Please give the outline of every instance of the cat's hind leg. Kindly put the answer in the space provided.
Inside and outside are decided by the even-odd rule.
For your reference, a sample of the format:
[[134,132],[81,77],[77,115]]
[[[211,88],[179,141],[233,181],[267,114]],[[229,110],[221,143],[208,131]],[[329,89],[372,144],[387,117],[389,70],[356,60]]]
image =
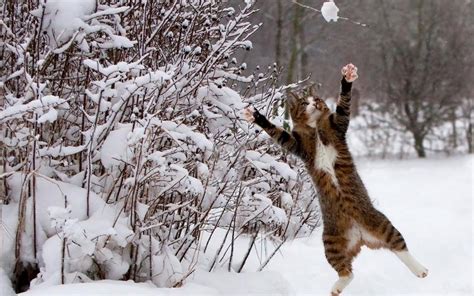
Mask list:
[[353,277],[352,270],[352,263],[353,255],[347,251],[347,241],[344,237],[323,235],[323,241],[325,249],[325,255],[329,263],[337,272],[339,277],[332,287],[331,292],[331,296],[336,296],[340,294],[348,284],[352,281]]
[[418,277],[423,278],[428,275],[428,269],[419,263],[411,254],[408,249],[405,241],[402,235],[392,224],[386,217],[380,228],[380,233],[385,246],[397,255],[397,256],[409,269],[412,273]]
[[338,273],[339,275],[339,279],[334,283],[332,288],[331,291],[331,296],[339,296],[340,294],[347,285],[352,281],[353,277],[353,276],[352,272],[348,273]]
[[426,268],[417,261],[411,254],[408,250],[403,250],[405,251],[394,251],[394,252],[401,261],[411,270],[413,274],[420,278],[425,278],[428,274],[428,269]]

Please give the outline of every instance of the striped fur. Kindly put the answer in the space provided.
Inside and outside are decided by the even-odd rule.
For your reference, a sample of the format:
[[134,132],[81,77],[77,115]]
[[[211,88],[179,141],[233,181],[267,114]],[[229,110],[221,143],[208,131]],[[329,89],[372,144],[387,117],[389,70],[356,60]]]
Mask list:
[[[326,257],[330,265],[338,272],[340,279],[334,286],[332,293],[337,296],[352,278],[352,261],[364,245],[372,249],[385,248],[395,252],[402,260],[417,276],[422,277],[427,276],[427,270],[409,255],[406,243],[402,235],[392,224],[387,217],[373,206],[366,189],[356,169],[346,141],[346,135],[350,120],[350,107],[352,83],[343,78],[341,82],[341,91],[335,112],[331,113],[325,102],[316,97],[312,91],[305,97],[301,98],[291,92],[288,102],[294,127],[290,133],[272,124],[255,110],[254,115],[255,123],[259,125],[280,145],[303,160],[310,175],[319,193],[319,199],[324,222],[323,239]],[[321,147],[330,147],[336,151],[332,170],[325,168],[320,164],[323,158]],[[314,110],[315,114],[308,114],[308,110]]]

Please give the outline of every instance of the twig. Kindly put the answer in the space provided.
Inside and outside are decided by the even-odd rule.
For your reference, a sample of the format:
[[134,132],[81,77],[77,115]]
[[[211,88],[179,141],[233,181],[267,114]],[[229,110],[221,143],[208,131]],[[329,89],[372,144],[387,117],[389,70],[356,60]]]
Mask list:
[[[338,16],[338,20],[339,19],[350,22],[356,25],[358,25],[364,27],[369,27],[369,25],[367,24],[356,21],[353,20],[348,18],[349,17]],[[322,11],[310,6],[300,3],[295,0],[292,0],[293,3],[300,6],[304,8],[306,8],[319,13],[322,13]]]

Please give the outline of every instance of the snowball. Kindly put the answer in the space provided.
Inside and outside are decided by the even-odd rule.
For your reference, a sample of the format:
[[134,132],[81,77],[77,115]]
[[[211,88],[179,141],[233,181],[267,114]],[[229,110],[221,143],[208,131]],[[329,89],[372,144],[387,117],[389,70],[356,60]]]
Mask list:
[[321,10],[322,15],[327,22],[329,22],[332,20],[336,22],[338,19],[338,15],[339,9],[333,1],[328,1],[323,3]]

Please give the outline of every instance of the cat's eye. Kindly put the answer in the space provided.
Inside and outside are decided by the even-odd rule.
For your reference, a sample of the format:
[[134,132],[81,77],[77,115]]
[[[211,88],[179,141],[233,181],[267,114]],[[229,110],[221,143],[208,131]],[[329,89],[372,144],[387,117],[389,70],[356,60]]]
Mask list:
[[304,106],[307,106],[309,103],[305,101],[304,101],[300,103]]

